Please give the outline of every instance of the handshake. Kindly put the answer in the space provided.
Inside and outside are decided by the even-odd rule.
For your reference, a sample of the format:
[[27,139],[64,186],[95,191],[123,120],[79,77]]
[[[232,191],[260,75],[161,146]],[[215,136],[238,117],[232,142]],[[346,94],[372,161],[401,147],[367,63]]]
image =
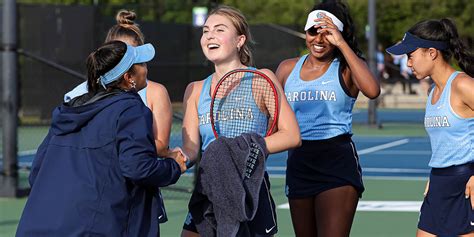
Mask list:
[[174,147],[176,148],[169,149],[167,154],[166,157],[169,158],[174,159],[179,165],[181,169],[182,174],[183,173],[187,170],[187,166],[186,163],[187,163],[189,159],[188,157],[180,147]]

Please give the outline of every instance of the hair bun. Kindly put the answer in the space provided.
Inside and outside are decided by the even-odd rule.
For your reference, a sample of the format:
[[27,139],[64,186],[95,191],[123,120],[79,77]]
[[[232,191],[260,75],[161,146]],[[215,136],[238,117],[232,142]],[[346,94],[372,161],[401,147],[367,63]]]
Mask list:
[[134,20],[136,19],[136,13],[132,11],[128,10],[121,10],[117,13],[116,18],[117,24],[124,24],[133,25],[135,24]]

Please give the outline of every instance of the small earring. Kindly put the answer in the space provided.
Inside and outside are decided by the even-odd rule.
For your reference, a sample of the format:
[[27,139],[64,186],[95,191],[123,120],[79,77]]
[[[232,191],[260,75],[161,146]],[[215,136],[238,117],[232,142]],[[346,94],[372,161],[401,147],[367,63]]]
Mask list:
[[131,86],[134,90],[136,87],[136,83],[133,79],[131,82]]
[[237,46],[238,52],[240,52],[240,46]]

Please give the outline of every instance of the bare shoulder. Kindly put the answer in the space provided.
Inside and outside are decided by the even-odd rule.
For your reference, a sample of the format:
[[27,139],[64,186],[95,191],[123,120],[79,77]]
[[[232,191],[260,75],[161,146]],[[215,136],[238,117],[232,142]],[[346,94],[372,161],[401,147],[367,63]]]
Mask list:
[[256,70],[270,77],[272,76],[274,77],[275,75],[273,71],[267,68],[261,68]]
[[258,69],[256,70],[264,74],[268,77],[274,82],[277,82],[277,79],[275,74],[272,70],[265,68],[260,68],[262,69]]
[[283,91],[281,84],[278,79],[276,75],[269,69],[265,68],[261,68],[263,69],[258,69],[258,71],[263,73],[269,77],[272,81],[277,90],[280,95],[284,92]]
[[289,70],[291,71],[294,67],[300,58],[301,57],[297,57],[295,58],[285,59],[280,63],[278,68],[281,68],[283,70]]
[[278,67],[276,72],[276,76],[281,85],[284,85],[288,77],[295,66],[299,59],[299,57],[297,58],[292,58],[284,60],[280,63]]
[[147,84],[147,89],[149,90],[150,94],[160,96],[164,96],[164,95],[168,96],[168,92],[165,86],[159,83],[151,81],[148,81]]
[[468,74],[464,73],[459,73],[456,78],[453,82],[452,85],[452,89],[453,89],[455,93],[459,93],[466,96],[470,96],[471,97],[473,95],[472,92],[474,89],[474,78],[470,77]]
[[184,97],[184,101],[191,100],[197,100],[199,97],[205,80],[202,80],[198,81],[194,81],[188,84],[185,91]]
[[474,79],[467,74],[465,73],[459,73],[456,77],[456,78],[453,82],[453,87],[454,85],[455,89],[462,89],[460,90],[466,89],[470,90],[474,89]]

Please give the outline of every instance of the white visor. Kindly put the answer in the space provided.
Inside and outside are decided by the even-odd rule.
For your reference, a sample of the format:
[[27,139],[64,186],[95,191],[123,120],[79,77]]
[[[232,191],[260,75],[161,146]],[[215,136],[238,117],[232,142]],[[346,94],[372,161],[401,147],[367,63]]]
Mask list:
[[319,18],[322,18],[321,13],[323,13],[327,16],[332,19],[333,22],[337,27],[340,32],[343,32],[343,29],[344,25],[336,16],[329,12],[322,10],[316,10],[309,13],[306,24],[304,30],[306,31],[312,27],[318,24],[315,20]]

